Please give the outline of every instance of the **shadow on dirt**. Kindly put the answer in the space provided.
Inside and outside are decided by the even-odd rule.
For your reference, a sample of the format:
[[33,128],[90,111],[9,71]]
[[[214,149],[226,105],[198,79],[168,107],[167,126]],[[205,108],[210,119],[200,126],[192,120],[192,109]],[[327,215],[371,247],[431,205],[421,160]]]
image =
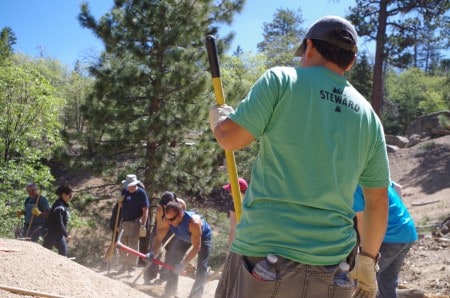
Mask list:
[[416,182],[415,186],[420,186],[426,194],[432,194],[446,188],[450,188],[450,169],[450,145],[446,144],[438,144],[431,141],[423,145],[413,157],[418,159],[418,166],[409,173],[406,177]]

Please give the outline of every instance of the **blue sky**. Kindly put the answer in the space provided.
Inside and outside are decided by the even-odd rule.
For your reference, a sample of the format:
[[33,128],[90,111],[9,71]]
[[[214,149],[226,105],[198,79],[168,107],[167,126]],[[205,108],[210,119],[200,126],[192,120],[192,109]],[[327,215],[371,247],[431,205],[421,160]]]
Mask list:
[[[77,17],[80,11],[79,6],[80,0],[0,0],[0,29],[8,25],[16,33],[17,43],[14,48],[15,52],[22,53],[35,57],[39,57],[41,53],[46,57],[54,58],[69,66],[73,66],[77,60],[84,61],[94,53],[99,52],[104,48],[101,42],[91,31],[80,26]],[[271,22],[277,8],[287,8],[295,10],[301,7],[302,15],[305,20],[302,26],[307,27],[316,19],[324,15],[332,14],[345,17],[349,7],[355,4],[355,0],[247,0],[243,11],[237,15],[231,27],[224,27],[222,32],[234,31],[236,36],[231,48],[234,50],[238,44],[246,51],[256,52],[256,44],[262,40],[262,26],[264,22]],[[94,16],[98,18],[108,11],[113,5],[113,0],[87,0]]]

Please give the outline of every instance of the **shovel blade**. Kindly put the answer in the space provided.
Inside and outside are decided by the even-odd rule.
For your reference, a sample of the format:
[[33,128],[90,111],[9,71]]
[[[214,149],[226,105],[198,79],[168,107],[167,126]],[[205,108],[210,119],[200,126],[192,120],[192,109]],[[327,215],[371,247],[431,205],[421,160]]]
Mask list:
[[115,247],[114,245],[110,245],[107,250],[105,254],[104,261],[104,262],[109,263],[111,262],[115,252]]

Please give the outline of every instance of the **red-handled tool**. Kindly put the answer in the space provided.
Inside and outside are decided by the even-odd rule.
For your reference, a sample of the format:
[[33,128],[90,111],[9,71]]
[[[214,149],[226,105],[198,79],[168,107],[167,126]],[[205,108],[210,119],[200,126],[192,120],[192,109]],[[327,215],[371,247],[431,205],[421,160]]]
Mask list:
[[[120,231],[116,244],[116,247],[121,250],[132,254],[138,256],[138,257],[143,259],[148,262],[149,261],[150,261],[158,265],[171,271],[175,270],[174,269],[174,266],[173,266],[155,258],[154,258],[150,260],[148,259],[146,254],[140,252],[132,248],[121,243],[121,238],[123,234],[123,230]],[[190,277],[190,275],[185,271],[179,274],[180,275]]]

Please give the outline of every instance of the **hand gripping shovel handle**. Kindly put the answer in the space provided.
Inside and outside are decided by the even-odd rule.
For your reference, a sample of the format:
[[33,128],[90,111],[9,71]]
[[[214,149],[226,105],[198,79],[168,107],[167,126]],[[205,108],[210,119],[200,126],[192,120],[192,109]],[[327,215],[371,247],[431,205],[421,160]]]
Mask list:
[[[167,246],[170,241],[174,238],[175,234],[172,234],[165,242],[162,246],[160,252],[155,256],[153,257],[157,258],[162,254],[162,250]],[[153,262],[152,263],[148,262],[142,271],[138,275],[133,282],[134,285],[143,273],[144,274],[147,270],[148,270],[150,266]]]
[[[28,238],[31,228],[35,215],[33,213],[30,220],[30,221],[28,225],[28,227],[26,231],[25,238]],[[36,207],[38,207],[39,202],[40,198],[41,197],[39,193],[38,192],[38,197],[35,204],[34,204],[33,208]]]
[[[213,85],[217,104],[221,105],[225,104],[225,100],[224,95],[220,73],[217,50],[215,39],[215,37],[211,35],[206,37],[206,45],[209,61],[212,78]],[[240,219],[241,211],[241,195],[239,186],[238,182],[238,178],[235,160],[234,153],[233,151],[225,150],[225,154],[228,172],[231,185],[232,195],[237,221],[241,220]]]
[[[132,248],[121,243],[121,238],[123,234],[123,230],[120,231],[116,244],[116,247],[121,250],[130,253],[139,257],[147,261],[149,261],[147,258],[146,254],[140,252]],[[171,271],[173,271],[175,267],[171,265],[154,258],[150,261],[158,265]],[[188,274],[184,271],[179,275],[188,276]]]

